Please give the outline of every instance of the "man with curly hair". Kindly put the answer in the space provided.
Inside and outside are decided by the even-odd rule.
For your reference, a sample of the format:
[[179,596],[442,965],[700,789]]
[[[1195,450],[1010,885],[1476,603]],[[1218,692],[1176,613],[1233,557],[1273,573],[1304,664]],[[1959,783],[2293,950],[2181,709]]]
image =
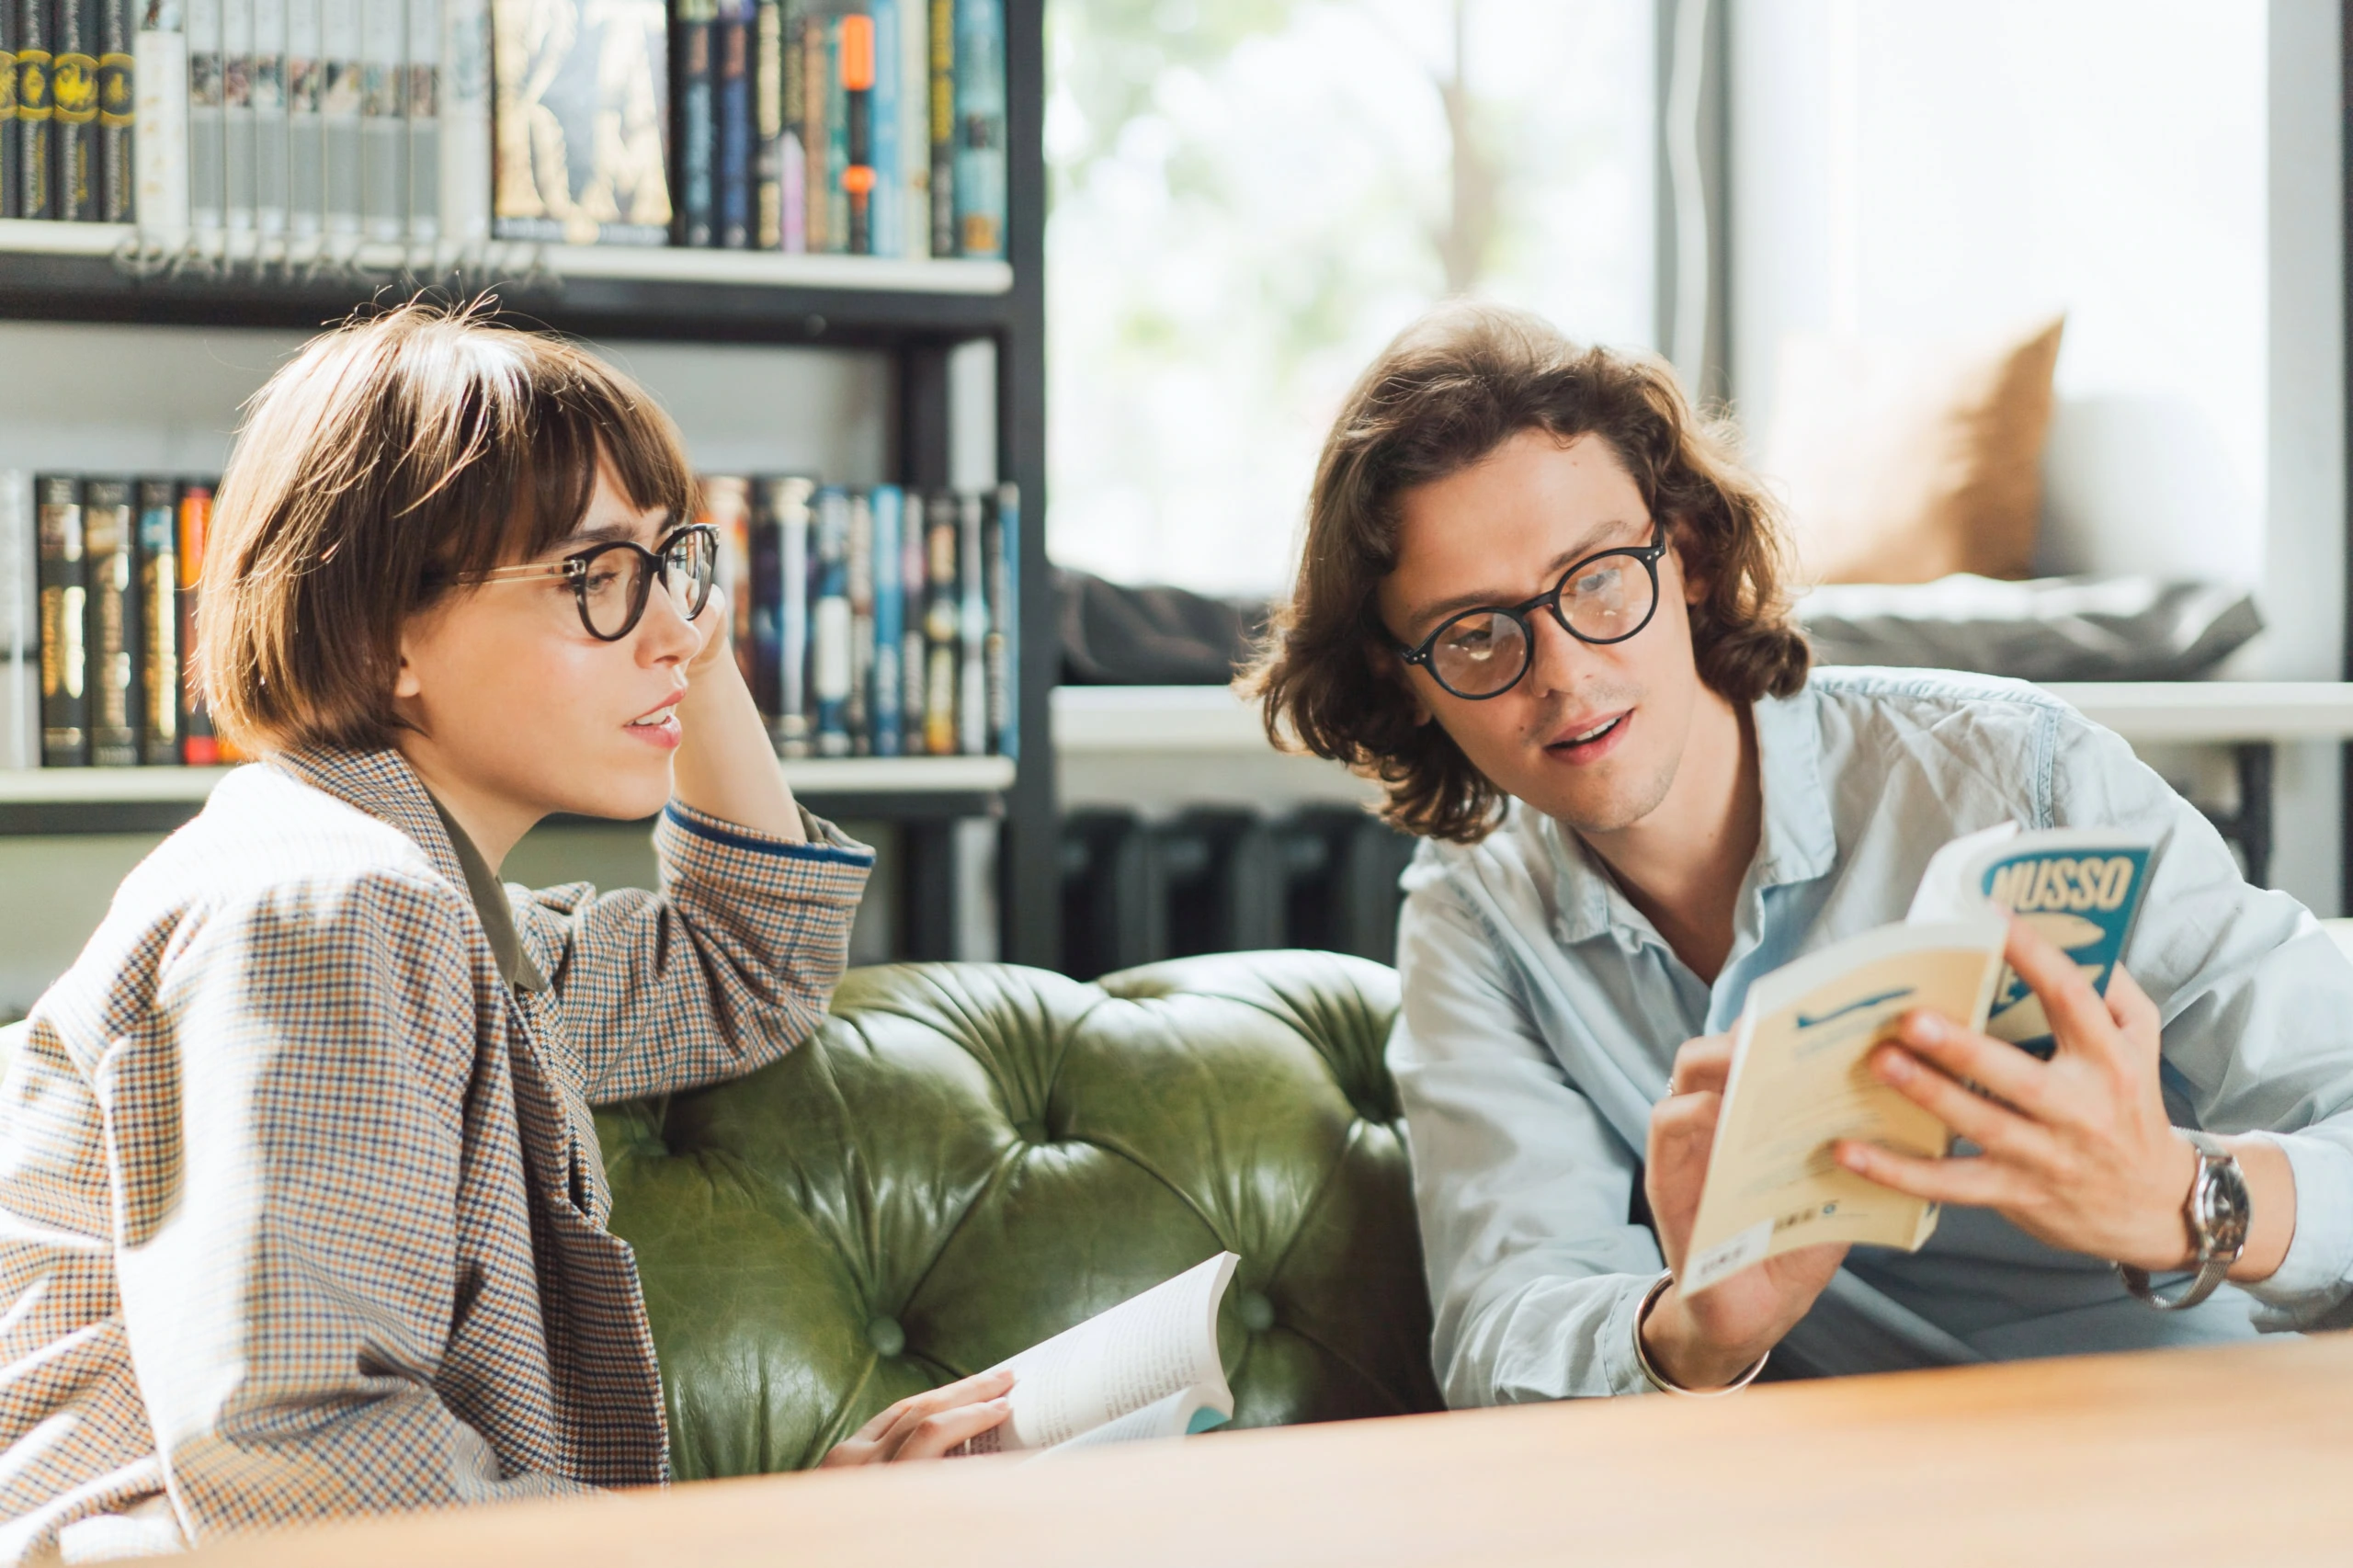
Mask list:
[[[1389,1051],[1405,1104],[1436,1322],[1435,1367],[1453,1404],[1737,1387],[1759,1374],[1819,1375],[2198,1342],[2341,1324],[2353,1285],[2353,967],[2292,898],[2247,886],[2215,830],[2112,735],[2031,686],[1940,671],[1815,670],[1788,611],[1786,546],[1773,504],[1654,362],[1571,343],[1536,318],[1490,307],[1451,306],[1404,334],[1357,383],[1318,462],[1298,584],[1245,684],[1264,699],[1268,732],[1378,778],[1390,821],[1427,840],[1406,880],[1398,948],[1404,1004]],[[2002,823],[2145,830],[2157,845],[2145,912],[2105,1000],[2053,949],[2015,926],[2007,958],[2042,998],[2060,1044],[2049,1062],[1922,1012],[1869,1065],[1964,1140],[1943,1160],[1843,1142],[1825,1155],[1862,1178],[1955,1207],[1920,1253],[1824,1246],[1784,1254],[1697,1294],[1677,1289],[1731,1058],[1727,1035],[1755,979],[1824,944],[1902,917],[1929,856],[1951,837]],[[2205,1193],[2234,1191],[2252,1217],[2236,1246],[2215,1239]],[[2190,1269],[2212,1256],[2186,1292],[2144,1277]]]

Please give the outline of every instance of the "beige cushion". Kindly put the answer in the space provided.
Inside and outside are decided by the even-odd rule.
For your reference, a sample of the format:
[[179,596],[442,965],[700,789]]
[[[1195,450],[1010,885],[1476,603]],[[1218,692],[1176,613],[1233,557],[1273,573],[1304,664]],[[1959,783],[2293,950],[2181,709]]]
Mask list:
[[1787,496],[1806,581],[1915,584],[1959,573],[2015,579],[2030,574],[2040,504],[2040,460],[2052,406],[2052,383],[2064,318],[1989,338],[1904,341],[1793,335],[1780,348],[1771,427],[1759,466]]

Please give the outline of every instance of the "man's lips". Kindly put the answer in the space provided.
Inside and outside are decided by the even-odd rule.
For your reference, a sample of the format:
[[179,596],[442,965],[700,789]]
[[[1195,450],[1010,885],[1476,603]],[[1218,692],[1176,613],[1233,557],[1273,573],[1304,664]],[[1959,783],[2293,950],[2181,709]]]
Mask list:
[[1631,712],[1631,709],[1579,718],[1563,726],[1545,744],[1548,750],[1575,751],[1588,748],[1610,739],[1618,733]]

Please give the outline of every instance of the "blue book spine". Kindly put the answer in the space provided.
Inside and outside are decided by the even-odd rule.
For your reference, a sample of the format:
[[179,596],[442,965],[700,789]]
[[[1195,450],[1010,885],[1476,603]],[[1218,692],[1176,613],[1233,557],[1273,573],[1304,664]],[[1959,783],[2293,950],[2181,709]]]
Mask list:
[[901,134],[904,50],[900,0],[869,0],[874,27],[876,68],[870,103],[870,159],[874,182],[870,199],[870,233],[871,255],[899,256],[907,255],[906,221]]
[[901,666],[905,604],[902,569],[905,494],[896,485],[876,486],[870,495],[873,531],[874,645],[870,694],[873,752],[880,756],[902,754],[904,676]]
[[811,612],[811,687],[813,701],[815,752],[824,756],[847,756],[852,750],[846,713],[852,683],[852,620],[848,578],[849,494],[840,487],[828,486],[816,493],[814,514],[813,580]]
[[1008,483],[999,485],[995,500],[995,556],[992,565],[993,647],[991,655],[992,714],[996,729],[996,749],[1006,757],[1019,756],[1019,504],[1017,485]]
[[954,0],[954,200],[956,253],[965,256],[998,258],[1005,255],[1007,166],[1006,101],[1003,0]]
[[753,149],[754,127],[751,21],[752,0],[719,0],[714,49],[716,162],[714,189],[719,244],[724,248],[748,248],[753,232]]

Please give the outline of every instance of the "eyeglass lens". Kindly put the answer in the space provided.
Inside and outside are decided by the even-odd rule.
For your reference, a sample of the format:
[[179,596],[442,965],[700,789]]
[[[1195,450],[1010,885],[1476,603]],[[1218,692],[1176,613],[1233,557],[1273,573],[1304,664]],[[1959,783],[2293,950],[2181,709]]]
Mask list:
[[[1445,687],[1463,697],[1488,696],[1507,688],[1522,676],[1530,656],[1529,631],[1522,619],[1501,609],[1480,609],[1454,618],[1442,630],[1430,649],[1430,671]],[[1634,556],[1612,554],[1585,563],[1560,585],[1557,602],[1561,617],[1574,634],[1590,642],[1608,643],[1624,639],[1641,627],[1652,611],[1656,590],[1651,573]]]
[[[655,574],[654,556],[638,547],[620,543],[598,551],[586,559],[577,595],[590,631],[600,639],[616,640],[627,634],[644,612]],[[716,552],[710,533],[703,528],[685,530],[669,541],[661,559],[669,586],[687,619],[696,619],[707,602],[715,578]]]

